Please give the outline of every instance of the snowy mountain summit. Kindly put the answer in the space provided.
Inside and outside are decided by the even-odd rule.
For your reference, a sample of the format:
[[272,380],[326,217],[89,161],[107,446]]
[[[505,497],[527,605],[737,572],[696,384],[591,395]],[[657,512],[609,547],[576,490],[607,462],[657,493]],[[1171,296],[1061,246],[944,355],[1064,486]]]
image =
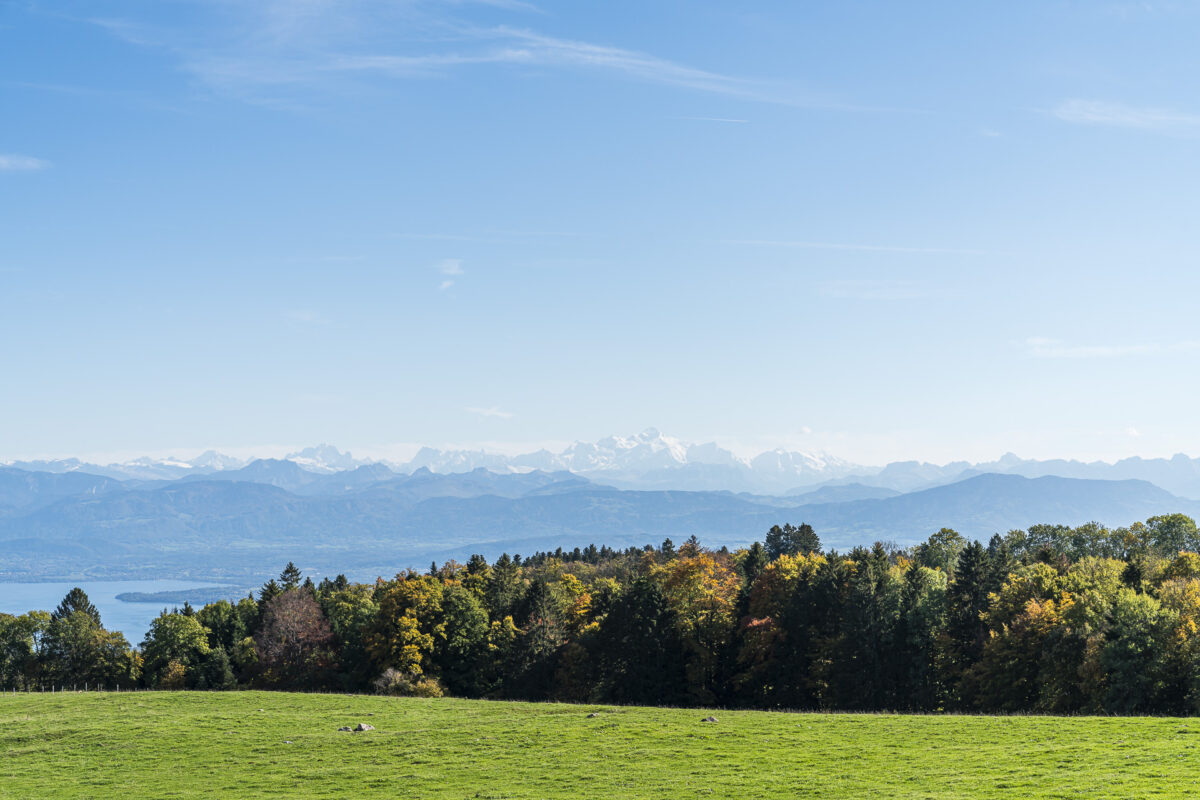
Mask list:
[[436,472],[463,472],[483,467],[495,471],[566,470],[599,482],[623,488],[689,490],[722,490],[775,493],[857,474],[867,474],[869,469],[827,455],[777,450],[746,459],[714,443],[693,444],[649,428],[632,436],[608,436],[594,442],[576,441],[558,454],[545,450],[509,457],[483,451],[422,449],[411,462],[392,466],[402,473],[424,467]]
[[315,472],[326,474],[354,469],[374,462],[355,459],[350,452],[343,452],[331,445],[323,443],[314,447],[310,447],[288,454],[285,459],[293,462],[305,469]]
[[[650,428],[631,436],[608,436],[594,442],[577,441],[556,454],[545,449],[513,456],[482,450],[421,448],[409,462],[399,463],[360,459],[327,443],[291,452],[282,459],[312,473],[333,474],[379,463],[403,475],[425,468],[436,473],[463,473],[482,468],[501,473],[569,471],[601,483],[623,488],[677,490],[724,490],[770,494],[858,474],[868,474],[870,470],[826,455],[776,450],[748,460],[714,443],[692,444]],[[175,458],[145,458],[105,465],[87,464],[75,459],[13,463],[9,466],[30,470],[54,472],[81,471],[120,479],[155,480],[208,475],[247,467],[252,462],[209,450],[190,460]]]
[[[884,466],[863,466],[826,454],[777,448],[747,458],[713,442],[691,443],[650,428],[630,436],[608,436],[593,442],[578,441],[557,452],[543,449],[513,456],[484,450],[421,448],[409,461],[401,463],[358,458],[327,443],[305,448],[268,462],[275,471],[291,465],[317,475],[332,475],[370,466],[373,473],[411,474],[422,469],[441,474],[467,473],[482,468],[496,473],[571,472],[597,483],[624,489],[746,492],[764,495],[798,494],[821,487],[859,486],[906,492],[938,486],[986,473],[1116,480],[1143,479],[1181,496],[1200,498],[1200,461],[1181,454],[1169,459],[1127,458],[1115,463],[1054,460],[1050,461],[1024,460],[1008,452],[996,461],[976,464],[961,461],[940,465],[914,461],[893,462]],[[76,458],[15,462],[5,465],[28,471],[60,473],[84,472],[122,480],[152,481],[184,478],[196,479],[265,464],[209,451],[192,458],[144,458],[104,465],[86,463]]]

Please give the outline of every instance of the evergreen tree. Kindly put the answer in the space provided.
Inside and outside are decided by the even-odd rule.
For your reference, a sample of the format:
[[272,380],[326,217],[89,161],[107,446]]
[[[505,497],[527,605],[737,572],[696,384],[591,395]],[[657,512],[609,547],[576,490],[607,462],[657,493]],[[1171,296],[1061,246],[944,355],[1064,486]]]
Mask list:
[[686,648],[679,636],[679,626],[667,598],[655,582],[646,578],[637,578],[614,603],[598,631],[596,647],[601,677],[600,694],[610,702],[672,705],[681,703],[686,695]]
[[820,552],[820,541],[812,526],[803,522],[800,526],[794,526],[790,524],[772,526],[766,535],[765,542],[767,554],[772,561],[783,555],[793,555]]
[[956,683],[963,674],[980,660],[989,629],[983,617],[988,608],[988,595],[991,588],[991,561],[979,542],[971,542],[959,555],[954,577],[947,592],[947,621],[946,630],[949,679]]
[[838,707],[852,709],[895,708],[895,665],[890,663],[900,609],[901,583],[893,573],[886,550],[878,542],[870,552],[859,551],[857,569],[850,581],[835,657],[842,665],[831,677],[832,695]]
[[97,626],[101,626],[101,621],[99,611],[90,601],[86,593],[78,586],[69,591],[65,597],[51,614],[51,622],[66,618],[76,612],[81,612],[87,615]]
[[740,564],[744,583],[748,591],[749,587],[762,572],[770,560],[765,549],[761,543],[755,541],[748,549]]
[[212,649],[202,660],[198,667],[195,688],[199,690],[230,690],[238,687],[227,651],[220,646]]
[[939,638],[945,626],[947,578],[943,572],[914,564],[905,572],[895,646],[896,650],[897,686],[896,705],[910,710],[940,710],[944,699],[944,684],[939,662],[940,653]]
[[288,591],[299,587],[302,574],[300,570],[293,564],[290,560],[280,575],[279,581],[282,591]]
[[237,609],[226,599],[204,605],[197,614],[197,619],[207,632],[207,637],[210,648],[231,651],[248,635],[245,624]]
[[503,553],[493,566],[484,591],[485,602],[491,619],[498,621],[514,614],[522,593],[522,587],[520,581],[520,566]]
[[275,579],[270,579],[260,590],[258,600],[259,605],[266,604],[282,593],[284,590]]
[[565,640],[566,630],[563,620],[563,604],[553,588],[543,579],[535,577],[519,604],[516,618],[520,634],[509,655],[502,688],[505,696],[534,699],[545,696],[552,682],[556,664],[555,658],[558,650]]

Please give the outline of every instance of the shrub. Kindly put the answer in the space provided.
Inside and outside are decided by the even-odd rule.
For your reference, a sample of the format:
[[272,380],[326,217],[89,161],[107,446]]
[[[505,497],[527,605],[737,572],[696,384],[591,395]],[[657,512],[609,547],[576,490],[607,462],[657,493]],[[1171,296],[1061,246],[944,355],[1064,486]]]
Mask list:
[[438,680],[396,670],[389,667],[381,676],[374,681],[374,686],[378,694],[400,696],[427,697],[442,697],[445,691]]

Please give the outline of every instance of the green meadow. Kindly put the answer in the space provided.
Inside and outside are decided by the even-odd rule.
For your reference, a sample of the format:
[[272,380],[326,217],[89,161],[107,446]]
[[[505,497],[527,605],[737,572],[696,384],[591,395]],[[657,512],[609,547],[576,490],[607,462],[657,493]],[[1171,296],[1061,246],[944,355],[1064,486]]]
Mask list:
[[[1114,798],[1191,796],[1200,791],[1200,720],[1170,718],[1022,717],[821,714],[616,707],[255,692],[207,693],[8,694],[0,698],[0,798],[210,797],[567,798],[676,798],[698,796],[752,798],[976,798],[999,797]],[[361,721],[376,728],[363,734],[337,731]],[[716,723],[700,721],[711,712]]]

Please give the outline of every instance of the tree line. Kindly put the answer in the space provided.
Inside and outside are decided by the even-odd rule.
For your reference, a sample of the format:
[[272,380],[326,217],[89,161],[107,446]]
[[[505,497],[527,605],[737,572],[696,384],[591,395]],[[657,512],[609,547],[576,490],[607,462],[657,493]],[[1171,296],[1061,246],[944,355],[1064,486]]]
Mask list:
[[1200,712],[1200,539],[1194,520],[1176,513],[1121,528],[1040,525],[977,542],[944,528],[910,549],[881,543],[843,553],[825,551],[811,526],[776,526],[749,548],[711,550],[696,540],[630,549],[588,548],[446,563],[365,584],[339,577],[314,583],[292,564],[249,597],[162,612],[137,648],[106,628],[84,592],[74,588],[54,611],[0,616],[0,689],[29,690],[49,685],[111,688],[210,689],[260,688],[666,705],[711,705],[801,709],[1187,714]]

